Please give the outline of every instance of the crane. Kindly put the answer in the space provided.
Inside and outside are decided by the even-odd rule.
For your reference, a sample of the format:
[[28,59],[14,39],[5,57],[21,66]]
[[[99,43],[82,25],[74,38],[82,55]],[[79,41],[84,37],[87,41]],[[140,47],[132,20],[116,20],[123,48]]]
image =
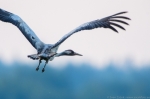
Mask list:
[[120,23],[127,25],[130,25],[126,22],[119,19],[124,19],[129,20],[131,19],[125,16],[119,16],[122,14],[127,13],[126,11],[114,14],[110,16],[104,17],[105,18],[95,20],[82,24],[65,35],[59,40],[54,44],[46,44],[40,40],[30,27],[22,20],[19,16],[12,13],[4,10],[0,8],[0,19],[1,21],[11,23],[17,27],[31,44],[37,51],[37,54],[34,54],[28,55],[28,57],[34,60],[39,60],[39,63],[36,69],[38,72],[39,68],[40,64],[41,64],[42,60],[45,60],[45,63],[43,68],[42,71],[43,72],[45,71],[46,63],[47,65],[48,61],[52,61],[55,57],[64,56],[82,56],[82,55],[70,49],[64,51],[59,53],[57,53],[57,51],[60,45],[69,37],[75,33],[76,33],[83,30],[91,30],[97,28],[102,28],[100,27],[107,28],[108,28],[114,31],[115,32],[119,32],[112,26],[115,26],[121,29],[125,30],[125,28],[118,24],[117,23],[117,22]]

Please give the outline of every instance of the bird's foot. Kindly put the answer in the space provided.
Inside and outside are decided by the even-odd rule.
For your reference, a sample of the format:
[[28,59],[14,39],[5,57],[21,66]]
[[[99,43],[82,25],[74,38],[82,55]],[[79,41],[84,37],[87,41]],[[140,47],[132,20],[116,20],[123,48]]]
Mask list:
[[43,68],[42,71],[42,73],[46,70]]
[[36,70],[37,72],[39,69],[39,67],[37,67]]

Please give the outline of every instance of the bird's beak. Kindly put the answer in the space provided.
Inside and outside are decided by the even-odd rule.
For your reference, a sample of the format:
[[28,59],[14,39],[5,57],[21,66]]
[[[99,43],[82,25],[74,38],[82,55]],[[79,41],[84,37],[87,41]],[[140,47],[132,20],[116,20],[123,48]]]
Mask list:
[[82,56],[84,56],[80,54],[75,52],[74,55]]

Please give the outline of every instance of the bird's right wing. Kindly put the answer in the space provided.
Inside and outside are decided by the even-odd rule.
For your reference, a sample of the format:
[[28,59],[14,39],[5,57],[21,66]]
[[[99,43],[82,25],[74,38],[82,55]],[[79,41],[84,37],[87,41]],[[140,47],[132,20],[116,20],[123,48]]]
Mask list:
[[126,12],[121,12],[116,14],[100,19],[99,19],[85,23],[76,28],[67,34],[65,35],[56,43],[54,45],[51,49],[56,47],[58,46],[63,42],[69,37],[75,33],[83,30],[91,30],[97,28],[102,28],[100,27],[107,28],[108,28],[116,32],[119,32],[112,26],[115,26],[124,30],[125,30],[123,27],[116,23],[113,22],[117,22],[122,23],[127,25],[129,24],[123,21],[118,19],[125,19],[130,20],[130,18],[123,16],[116,16],[121,14],[128,13]]
[[17,26],[22,33],[32,45],[35,49],[37,49],[38,52],[41,50],[44,44],[36,35],[24,21],[18,16],[14,14],[9,12],[2,9],[0,9],[0,20],[4,22],[8,22],[13,24],[13,25]]

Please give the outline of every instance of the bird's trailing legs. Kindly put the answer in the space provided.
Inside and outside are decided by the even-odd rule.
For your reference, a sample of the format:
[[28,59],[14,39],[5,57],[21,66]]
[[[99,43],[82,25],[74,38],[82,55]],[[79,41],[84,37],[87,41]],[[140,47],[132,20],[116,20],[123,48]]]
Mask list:
[[40,70],[39,69],[39,67],[42,61],[41,62],[41,58],[39,61],[39,65],[37,66],[36,71]]
[[42,70],[42,74],[45,70],[46,65],[48,62],[48,60],[46,60],[45,64]]

